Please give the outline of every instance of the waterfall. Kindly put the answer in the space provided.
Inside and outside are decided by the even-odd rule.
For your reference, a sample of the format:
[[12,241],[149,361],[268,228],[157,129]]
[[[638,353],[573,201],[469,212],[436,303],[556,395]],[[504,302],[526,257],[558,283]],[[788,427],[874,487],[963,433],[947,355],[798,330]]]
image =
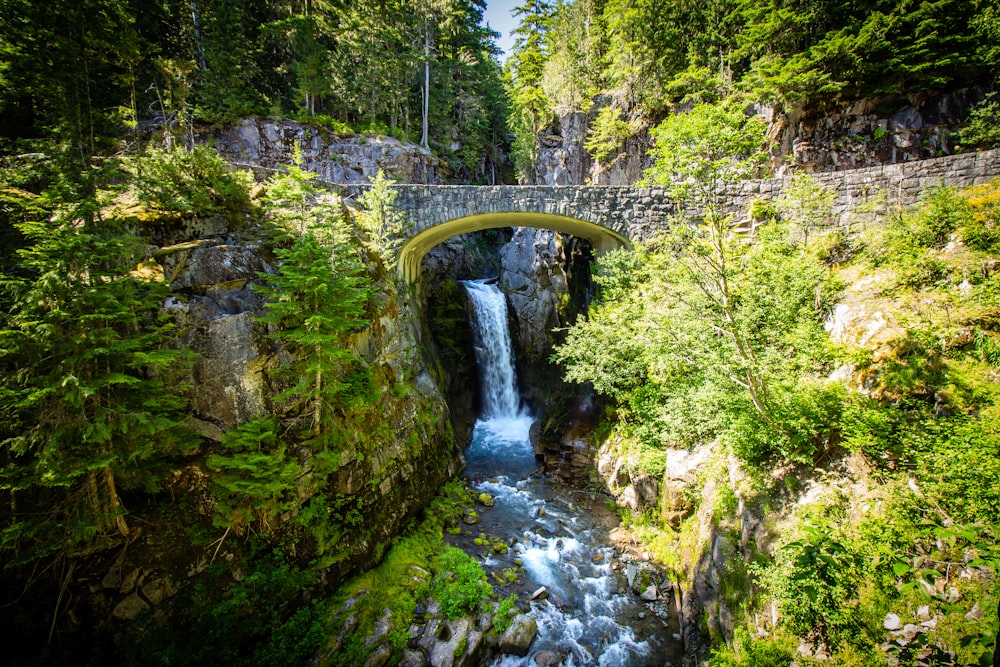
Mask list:
[[508,323],[506,297],[496,285],[486,284],[482,281],[463,281],[471,301],[473,309],[472,323],[475,339],[475,354],[480,373],[482,404],[481,419],[510,418],[518,415],[520,402]]
[[[515,374],[505,295],[494,285],[464,281],[472,307],[470,321],[475,337],[475,349],[482,387],[482,416],[477,420],[466,456],[465,475],[476,491],[493,497],[493,503],[479,514],[478,530],[511,546],[507,549],[482,555],[482,565],[492,573],[518,571],[518,580],[508,586],[524,600],[541,589],[546,594],[529,602],[528,614],[535,619],[539,632],[527,656],[499,655],[487,663],[491,667],[517,667],[538,662],[544,652],[563,656],[564,665],[599,665],[603,667],[657,667],[680,664],[682,647],[676,617],[670,617],[666,600],[651,606],[632,591],[625,560],[613,547],[606,525],[614,525],[616,517],[601,500],[581,491],[567,496],[553,490],[537,472],[537,462],[530,435],[533,418],[521,409]],[[642,569],[630,563],[627,568]]]

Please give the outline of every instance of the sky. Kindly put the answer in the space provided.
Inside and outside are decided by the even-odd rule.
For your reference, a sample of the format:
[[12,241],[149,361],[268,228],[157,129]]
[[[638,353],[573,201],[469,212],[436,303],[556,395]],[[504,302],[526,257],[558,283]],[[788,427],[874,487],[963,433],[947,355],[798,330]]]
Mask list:
[[518,21],[511,16],[511,10],[523,2],[523,0],[487,0],[487,6],[484,15],[484,19],[487,24],[501,35],[497,42],[502,52],[501,61],[505,60],[513,46],[513,39],[510,35],[511,31],[517,26]]

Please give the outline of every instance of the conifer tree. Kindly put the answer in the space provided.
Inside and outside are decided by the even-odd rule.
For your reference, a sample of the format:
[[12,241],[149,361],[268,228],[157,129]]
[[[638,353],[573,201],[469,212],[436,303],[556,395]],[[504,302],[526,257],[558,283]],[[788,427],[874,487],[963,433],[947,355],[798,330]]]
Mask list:
[[272,337],[285,343],[294,360],[281,370],[289,385],[275,400],[289,418],[280,428],[273,416],[263,415],[227,434],[223,444],[227,452],[210,457],[209,466],[219,471],[216,481],[223,521],[230,527],[255,521],[266,531],[276,516],[293,507],[299,497],[308,497],[308,492],[296,495],[297,485],[308,483],[319,489],[329,473],[339,467],[341,435],[336,428],[336,416],[352,407],[359,389],[363,394],[370,372],[349,346],[349,336],[367,323],[364,312],[372,289],[334,196],[319,191],[310,181],[316,176],[292,165],[286,173],[270,180],[264,206],[273,224],[276,240],[287,245],[274,249],[280,264],[278,274],[261,274],[262,285],[255,288],[269,299],[260,320],[270,326]]
[[4,286],[13,305],[0,326],[0,406],[3,439],[0,443],[0,487],[10,494],[10,512],[3,517],[1,550],[14,552],[13,561],[31,560],[62,550],[71,550],[101,533],[130,534],[119,489],[155,490],[160,480],[154,466],[186,441],[181,424],[183,402],[171,372],[178,369],[181,352],[166,346],[172,327],[159,307],[169,288],[136,268],[142,246],[118,220],[101,217],[98,203],[90,198],[56,213],[50,220],[26,220],[17,225],[31,244],[19,252],[21,278],[6,277]]

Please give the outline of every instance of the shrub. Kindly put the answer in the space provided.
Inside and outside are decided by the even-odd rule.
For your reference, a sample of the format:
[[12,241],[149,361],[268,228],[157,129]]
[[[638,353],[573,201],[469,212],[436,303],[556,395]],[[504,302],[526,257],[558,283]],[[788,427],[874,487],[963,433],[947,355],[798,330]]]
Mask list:
[[967,124],[959,133],[959,141],[967,147],[990,148],[1000,145],[1000,102],[996,93],[991,93],[970,111]]
[[438,568],[439,574],[432,583],[432,593],[440,604],[447,618],[453,619],[475,611],[480,602],[492,596],[493,590],[478,562],[463,551],[454,547],[445,547],[438,558]]

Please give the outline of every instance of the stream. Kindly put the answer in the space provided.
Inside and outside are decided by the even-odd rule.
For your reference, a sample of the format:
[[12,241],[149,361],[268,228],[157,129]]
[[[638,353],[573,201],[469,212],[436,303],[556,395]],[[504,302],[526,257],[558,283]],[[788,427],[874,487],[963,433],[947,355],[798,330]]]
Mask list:
[[542,587],[546,590],[530,603],[529,615],[537,621],[539,632],[526,658],[503,655],[490,664],[496,667],[544,664],[646,667],[681,664],[682,648],[670,597],[647,603],[629,589],[629,581],[642,568],[642,563],[626,562],[612,545],[609,534],[618,524],[617,516],[606,504],[606,498],[590,491],[554,488],[540,474],[528,432],[534,420],[523,404],[517,384],[507,320],[506,299],[498,287],[479,281],[464,282],[473,305],[472,327],[476,338],[476,357],[482,385],[482,411],[468,449],[465,474],[476,490],[494,496],[495,506],[480,512],[481,522],[475,528],[511,545],[505,555],[489,555],[482,564],[490,572],[521,566],[524,572],[512,588],[524,602]]

